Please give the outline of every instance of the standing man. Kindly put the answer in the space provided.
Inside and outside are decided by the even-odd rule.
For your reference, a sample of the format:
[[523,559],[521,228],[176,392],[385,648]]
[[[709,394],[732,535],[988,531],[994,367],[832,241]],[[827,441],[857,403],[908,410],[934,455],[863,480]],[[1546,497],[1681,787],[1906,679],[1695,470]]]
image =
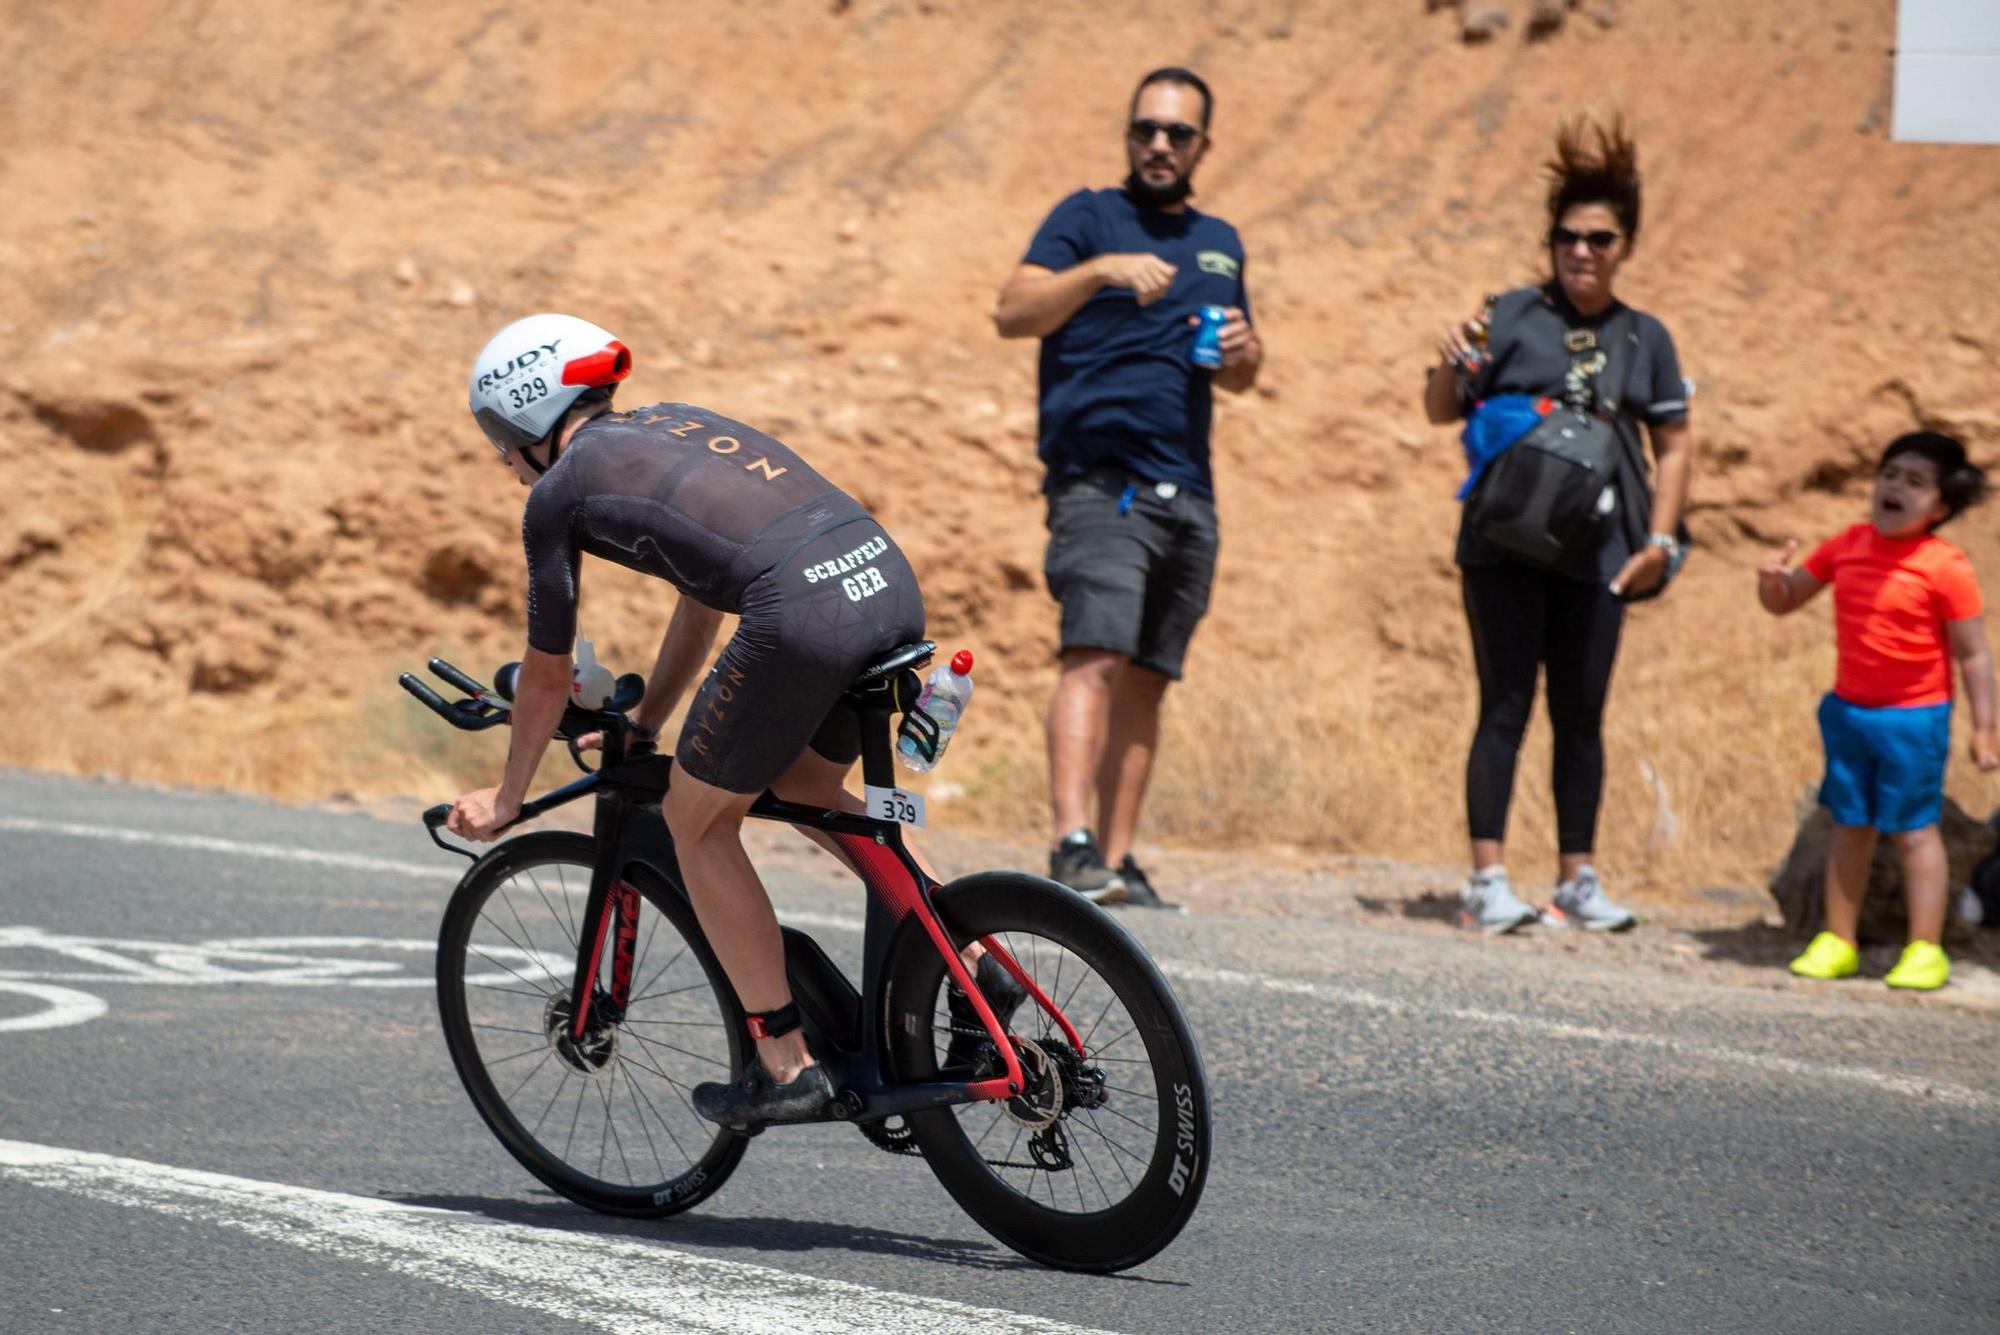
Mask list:
[[[1039,454],[1045,465],[1051,539],[1045,563],[1047,583],[1061,607],[1060,674],[1046,719],[1053,825],[1051,875],[1094,900],[1164,907],[1130,852],[1157,745],[1161,703],[1168,685],[1180,678],[1187,645],[1208,601],[1218,544],[1209,443],[1213,386],[1240,393],[1254,385],[1264,352],[1250,321],[1242,245],[1234,227],[1188,206],[1193,172],[1208,148],[1213,96],[1201,78],[1183,68],[1147,73],[1135,90],[1125,135],[1129,174],[1119,188],[1077,191],[1043,221],[1020,266],[1000,294],[994,320],[1001,336],[1041,338]],[[1191,360],[1203,306],[1222,307],[1221,367],[1208,370]]]

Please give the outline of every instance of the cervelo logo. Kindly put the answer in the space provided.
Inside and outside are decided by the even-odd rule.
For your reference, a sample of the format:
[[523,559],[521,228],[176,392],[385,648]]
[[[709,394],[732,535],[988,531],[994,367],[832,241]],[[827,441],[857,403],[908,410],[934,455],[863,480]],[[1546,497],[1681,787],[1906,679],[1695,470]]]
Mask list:
[[516,355],[502,366],[481,373],[476,384],[478,390],[485,391],[498,382],[538,364],[546,356],[550,361],[554,359],[561,340],[557,338],[549,343],[534,347]]

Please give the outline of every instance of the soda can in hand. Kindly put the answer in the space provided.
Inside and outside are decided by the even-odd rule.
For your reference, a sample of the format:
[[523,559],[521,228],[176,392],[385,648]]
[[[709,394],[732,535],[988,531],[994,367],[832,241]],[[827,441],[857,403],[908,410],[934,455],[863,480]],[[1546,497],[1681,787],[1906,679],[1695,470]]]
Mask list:
[[1228,318],[1225,308],[1205,304],[1200,311],[1200,322],[1195,335],[1190,355],[1191,364],[1213,370],[1223,366],[1223,355],[1219,341],[1220,330]]

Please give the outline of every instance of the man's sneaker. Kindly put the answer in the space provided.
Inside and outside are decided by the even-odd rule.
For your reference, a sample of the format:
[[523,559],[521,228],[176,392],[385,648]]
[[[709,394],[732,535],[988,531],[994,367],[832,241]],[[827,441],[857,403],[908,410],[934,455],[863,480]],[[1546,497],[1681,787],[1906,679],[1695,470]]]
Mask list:
[[[947,985],[947,1005],[952,1027],[952,1035],[947,1046],[944,1068],[955,1073],[976,1072],[989,1060],[997,1061],[999,1056],[969,997],[955,985]],[[1027,996],[1026,990],[990,951],[982,955],[973,978],[1004,1031]]]
[[1133,857],[1128,853],[1122,860],[1116,872],[1127,888],[1126,902],[1134,906],[1180,912],[1186,912],[1180,905],[1163,901]]
[[1789,967],[1792,974],[1819,980],[1833,980],[1851,976],[1857,973],[1859,958],[1856,947],[1830,931],[1822,931],[1815,936],[1802,953],[1791,961]]
[[1593,931],[1617,931],[1632,928],[1636,923],[1636,915],[1629,910],[1615,904],[1605,893],[1594,869],[1587,864],[1579,868],[1575,877],[1559,884],[1555,890],[1551,907],[1543,916],[1543,921],[1551,926],[1578,927]]
[[1504,867],[1496,865],[1473,873],[1463,891],[1459,919],[1462,926],[1479,929],[1488,933],[1507,933],[1538,919],[1537,911],[1514,894]]
[[1946,953],[1936,943],[1913,939],[1906,945],[1896,966],[1885,975],[1884,982],[1891,988],[1914,990],[1934,990],[1943,986],[1949,980],[1950,966]]
[[833,1118],[833,1090],[824,1069],[817,1064],[806,1067],[790,1081],[779,1085],[758,1059],[754,1056],[743,1078],[735,1083],[703,1083],[692,1090],[692,1105],[703,1118],[741,1131],[765,1125],[825,1121]]
[[1050,876],[1098,904],[1122,902],[1130,895],[1125,881],[1105,863],[1092,834],[1087,828],[1080,828],[1065,835],[1050,855]]

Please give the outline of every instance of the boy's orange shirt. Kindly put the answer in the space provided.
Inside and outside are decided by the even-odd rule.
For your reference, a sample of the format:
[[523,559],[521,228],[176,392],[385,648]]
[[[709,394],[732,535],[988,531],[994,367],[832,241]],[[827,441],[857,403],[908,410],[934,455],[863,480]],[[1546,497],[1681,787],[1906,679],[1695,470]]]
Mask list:
[[1834,587],[1838,662],[1835,693],[1849,703],[1866,707],[1921,706],[1948,702],[1952,697],[1951,659],[1945,623],[1982,615],[1982,596],[1969,558],[1956,546],[1932,533],[1905,539],[1887,539],[1870,523],[1859,523],[1824,542],[1802,565],[1817,580]]

